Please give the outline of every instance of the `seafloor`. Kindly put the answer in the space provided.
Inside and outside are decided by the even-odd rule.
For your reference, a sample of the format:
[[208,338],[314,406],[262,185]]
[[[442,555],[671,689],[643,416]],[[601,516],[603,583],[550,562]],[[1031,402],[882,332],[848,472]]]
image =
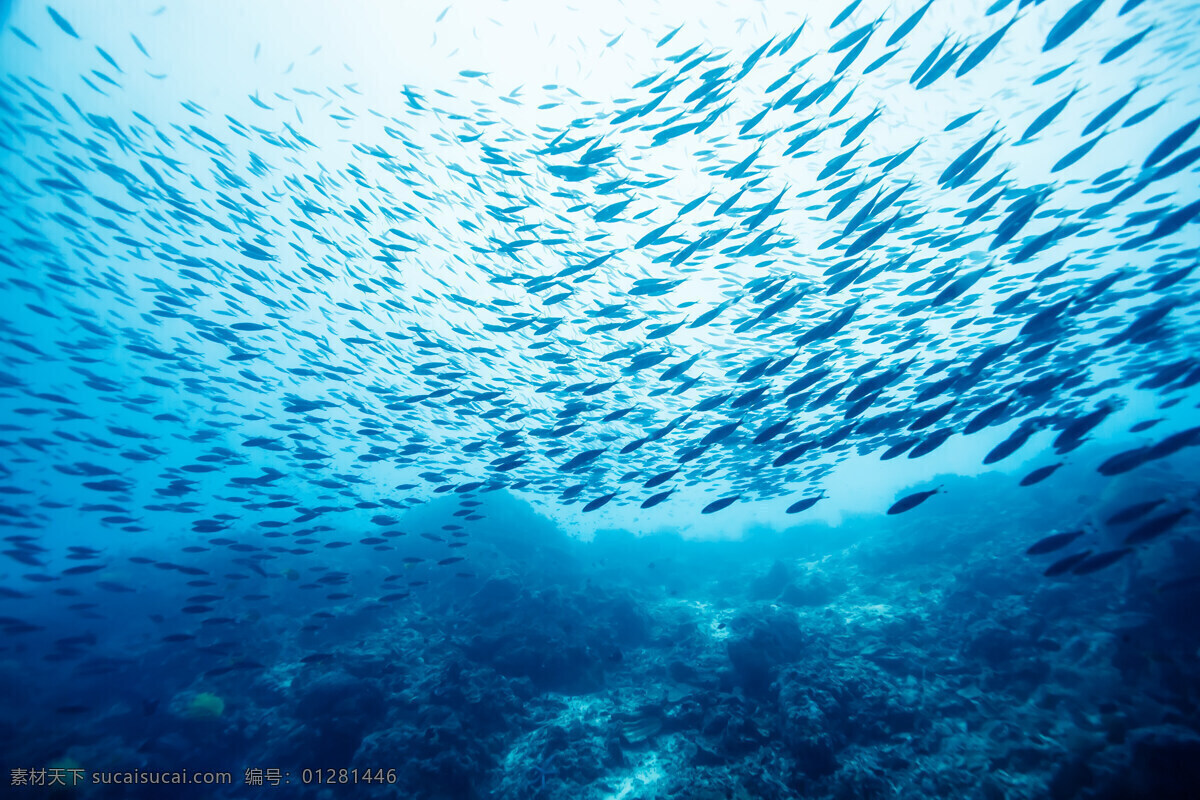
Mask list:
[[[599,534],[591,543],[571,538],[515,500],[497,495],[486,504],[489,522],[474,541],[480,576],[432,581],[391,602],[362,599],[300,618],[283,602],[236,623],[257,668],[199,672],[192,651],[161,644],[128,655],[118,670],[91,678],[97,709],[74,724],[42,723],[35,704],[54,701],[5,666],[2,738],[10,763],[85,765],[87,769],[231,769],[237,785],[228,790],[196,789],[197,796],[388,797],[516,800],[786,798],[1186,798],[1200,789],[1198,581],[1169,579],[1198,556],[1197,541],[1183,534],[1105,572],[1056,581],[1021,550],[1070,503],[1038,505],[1035,494],[994,477],[953,481],[947,496],[960,498],[953,514],[848,518],[839,526],[803,525],[734,542],[688,542],[674,535]],[[301,785],[305,768],[394,769],[396,784]],[[163,787],[86,787],[61,796],[163,798]],[[287,789],[243,785],[245,768],[277,768],[292,777]],[[433,504],[414,523],[433,525],[447,509]],[[133,697],[171,696],[159,707],[134,705]]]

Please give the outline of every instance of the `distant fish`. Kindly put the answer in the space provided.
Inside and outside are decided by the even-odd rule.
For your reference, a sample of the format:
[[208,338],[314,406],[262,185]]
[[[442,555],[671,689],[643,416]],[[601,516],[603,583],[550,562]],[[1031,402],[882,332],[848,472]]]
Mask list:
[[895,30],[889,37],[885,45],[890,47],[899,42],[909,34],[919,23],[932,4],[934,0],[929,0],[909,15]]
[[1026,555],[1040,555],[1053,552],[1067,546],[1084,533],[1083,529],[1068,532],[1050,535],[1040,540],[1031,546],[1026,551]]
[[1041,467],[1034,470],[1023,477],[1018,485],[1025,487],[1037,484],[1047,479],[1063,465],[1062,462]]
[[936,489],[916,492],[906,496],[897,501],[888,509],[887,514],[892,515],[899,514],[910,510],[920,505],[935,494],[939,493],[940,489]]
[[1109,50],[1100,60],[1100,64],[1106,64],[1122,57],[1145,38],[1154,29],[1153,25],[1129,37]]
[[1150,541],[1168,531],[1192,511],[1188,508],[1182,508],[1174,511],[1165,513],[1146,520],[1136,528],[1124,537],[1123,543],[1127,545],[1141,544]]
[[1092,552],[1091,550],[1085,550],[1060,559],[1049,566],[1043,573],[1046,577],[1053,577],[1067,573],[1090,556]]
[[582,508],[585,513],[597,510],[608,503],[616,497],[616,493],[614,492],[599,497],[589,502]]
[[1094,573],[1118,562],[1133,552],[1132,548],[1126,547],[1090,555],[1076,563],[1071,570],[1073,574],[1081,575]]
[[[853,458],[875,455],[911,472],[966,437],[999,427],[984,464],[1031,458],[1019,486],[1057,479],[1067,452],[1097,481],[1138,471],[1200,445],[1200,426],[1163,431],[1153,418],[1121,422],[1138,440],[1089,456],[1129,390],[1163,419],[1183,419],[1200,378],[1194,330],[1197,131],[1182,11],[1128,0],[1110,14],[1099,0],[994,0],[972,16],[946,0],[922,30],[933,0],[892,11],[840,0],[820,25],[761,31],[747,16],[719,43],[700,24],[657,29],[643,43],[637,14],[591,43],[643,68],[613,97],[591,97],[569,84],[494,89],[500,72],[451,67],[452,87],[406,85],[374,98],[351,76],[307,84],[292,67],[233,76],[228,98],[196,103],[152,58],[138,36],[87,43],[54,7],[30,17],[63,54],[64,74],[45,76],[16,54],[0,90],[10,148],[28,160],[6,240],[0,412],[0,552],[13,572],[0,600],[66,600],[72,618],[110,620],[135,592],[159,648],[223,659],[192,671],[212,678],[265,669],[240,650],[235,627],[277,612],[274,597],[307,611],[302,633],[333,630],[345,613],[426,607],[424,594],[476,574],[442,570],[467,559],[498,521],[484,495],[499,491],[587,514],[612,504],[623,526],[663,513],[672,523],[766,501],[781,523],[825,498],[821,483]],[[1173,495],[1130,495],[1105,523],[1125,548],[1060,558],[1047,575],[1096,572],[1192,523]],[[0,626],[17,649],[59,664],[120,643],[41,634],[41,626],[13,617]],[[110,544],[165,528],[182,530],[185,540],[113,559]],[[944,91],[953,102],[919,115],[880,88],[896,84],[908,91]],[[1080,532],[1035,541],[1030,555],[1065,552]],[[896,498],[889,515],[912,511],[942,487]],[[396,566],[373,593],[362,588],[370,564]],[[153,77],[165,106],[122,89]],[[94,658],[78,666],[106,676],[131,666]],[[428,8],[422,24],[440,27],[450,6]],[[983,85],[1000,75],[1014,87],[994,94]],[[10,27],[20,52],[36,42]]]
[[1080,0],[1066,12],[1051,29],[1042,47],[1042,52],[1046,52],[1055,48],[1061,44],[1087,22],[1103,4],[1103,0]]
[[663,492],[652,495],[643,502],[640,507],[643,509],[647,509],[652,508],[666,501],[675,490],[668,490]]
[[711,502],[704,507],[701,511],[702,514],[711,514],[719,511],[731,505],[741,498],[739,494],[733,496],[725,497]]
[[1123,525],[1137,520],[1156,508],[1164,502],[1167,498],[1161,498],[1154,500],[1141,502],[1129,505],[1116,512],[1105,520],[1107,525]]
[[78,39],[80,38],[70,23],[57,12],[53,7],[47,6],[46,9],[49,15],[54,22],[63,32],[72,37]]
[[818,495],[804,498],[790,505],[786,510],[786,514],[791,514],[800,513],[812,507],[824,497],[824,493]]
[[1200,127],[1200,117],[1197,117],[1166,136],[1150,153],[1143,162],[1142,168],[1147,169],[1157,164],[1170,155],[1192,136]]

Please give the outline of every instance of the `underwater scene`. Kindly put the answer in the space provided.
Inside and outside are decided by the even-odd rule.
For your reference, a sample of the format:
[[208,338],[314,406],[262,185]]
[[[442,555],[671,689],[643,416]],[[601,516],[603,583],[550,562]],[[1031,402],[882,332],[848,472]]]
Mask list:
[[411,798],[421,800],[1200,799],[1200,4],[1186,0],[572,0],[357,0],[0,0],[0,796],[16,798]]

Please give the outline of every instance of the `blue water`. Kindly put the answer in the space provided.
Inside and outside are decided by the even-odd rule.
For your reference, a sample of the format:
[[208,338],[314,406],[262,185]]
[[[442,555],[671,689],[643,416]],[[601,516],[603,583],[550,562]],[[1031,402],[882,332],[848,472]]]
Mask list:
[[117,798],[216,797],[649,798],[1190,798],[1200,786],[1199,331],[1197,313],[1200,15],[1190,2],[855,2],[810,8],[787,3],[235,3],[121,4],[0,2],[0,297],[0,753],[7,796]]

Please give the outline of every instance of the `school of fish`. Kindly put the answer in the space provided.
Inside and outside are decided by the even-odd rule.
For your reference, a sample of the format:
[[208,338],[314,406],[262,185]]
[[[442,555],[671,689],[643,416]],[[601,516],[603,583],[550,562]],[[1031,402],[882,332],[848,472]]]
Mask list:
[[[44,8],[50,33],[36,37],[10,24],[2,35],[9,71],[0,81],[0,178],[4,193],[0,336],[0,521],[10,574],[0,589],[14,599],[104,570],[111,557],[93,543],[60,547],[62,530],[99,530],[128,541],[171,525],[192,542],[175,560],[133,559],[141,567],[205,576],[188,555],[225,547],[252,571],[345,545],[393,552],[471,577],[470,534],[484,493],[506,489],[594,512],[606,506],[645,509],[679,500],[682,487],[704,491],[703,515],[754,502],[799,515],[824,498],[823,479],[848,456],[921,459],[954,439],[1012,426],[984,463],[1012,458],[1039,431],[1052,431],[1054,457],[1021,480],[1025,486],[1053,480],[1064,460],[1135,391],[1155,393],[1164,417],[1196,404],[1200,357],[1196,286],[1200,96],[1194,85],[1196,26],[1182,20],[1195,6],[1134,0],[995,1],[979,29],[946,31],[932,49],[911,46],[936,0],[891,5],[853,0],[737,53],[709,47],[695,23],[657,31],[643,78],[612,102],[584,99],[564,85],[496,91],[483,70],[460,71],[461,93],[405,84],[398,104],[380,106],[350,83],[257,93],[244,99],[245,119],[174,96],[191,122],[166,124],[121,99],[127,75],[144,72],[172,91],[143,40],[92,41],[65,6]],[[1188,517],[1190,509],[1140,502],[1126,511],[1131,531],[1120,549],[1074,552],[1047,568],[1048,575],[1099,571]],[[1112,477],[1200,444],[1200,426],[1145,420],[1135,430],[1146,442],[1088,467]],[[23,49],[87,51],[95,65],[64,91],[17,69]],[[402,513],[442,494],[456,499],[460,523],[424,537],[440,549],[406,551]],[[505,115],[507,106],[571,109],[569,127],[518,127]],[[914,120],[923,97],[955,87],[975,102],[943,118]],[[969,93],[971,82],[994,66],[1017,75],[998,96]],[[1031,557],[1070,548],[1082,531],[1055,533],[1029,547]],[[940,492],[934,485],[896,499],[887,514],[914,512]],[[362,138],[338,149],[310,121],[317,116]],[[1009,68],[1010,48],[1032,44],[1037,61]],[[204,616],[214,598],[201,593],[183,611]],[[817,50],[806,44],[817,28],[834,42]],[[345,576],[330,571],[320,585],[334,591]],[[893,131],[924,131],[898,143]],[[26,624],[6,616],[7,634]]]

